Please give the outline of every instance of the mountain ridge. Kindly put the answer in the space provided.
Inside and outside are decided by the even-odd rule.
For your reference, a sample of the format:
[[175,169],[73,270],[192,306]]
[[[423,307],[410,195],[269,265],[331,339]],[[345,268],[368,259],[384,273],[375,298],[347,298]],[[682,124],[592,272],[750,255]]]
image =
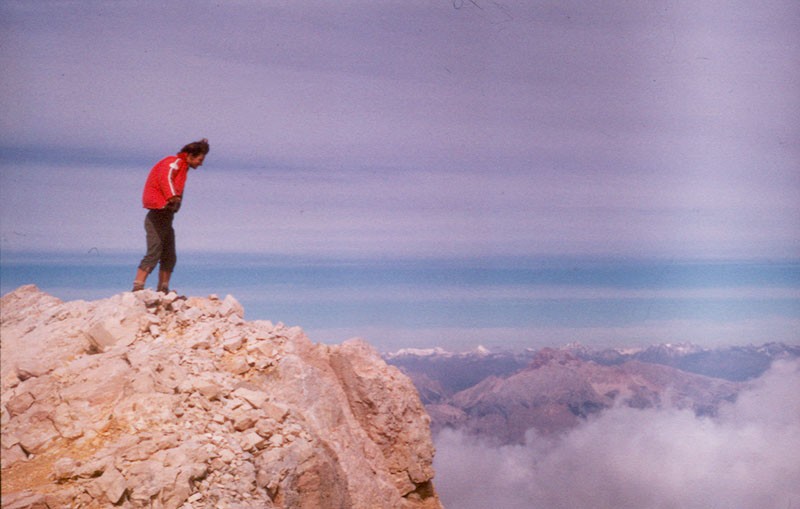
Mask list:
[[767,370],[774,360],[800,357],[800,346],[768,343],[760,346],[731,347],[713,350],[685,344],[668,344],[639,349],[593,349],[577,344],[516,352],[470,352],[454,353],[443,351],[416,355],[412,352],[384,356],[388,362],[397,366],[412,379],[431,417],[434,434],[446,428],[461,430],[474,437],[501,444],[524,443],[530,430],[541,436],[556,436],[575,427],[603,411],[619,405],[635,408],[670,407],[691,409],[696,415],[715,415],[722,405],[735,401],[740,390]]

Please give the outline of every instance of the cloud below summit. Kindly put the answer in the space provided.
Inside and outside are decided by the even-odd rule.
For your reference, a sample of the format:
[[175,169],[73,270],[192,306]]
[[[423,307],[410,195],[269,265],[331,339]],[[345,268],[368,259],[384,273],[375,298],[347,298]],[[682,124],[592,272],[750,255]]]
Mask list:
[[800,362],[777,362],[768,372],[740,394],[737,402],[724,407],[717,418],[699,418],[689,411],[615,408],[573,430],[555,443],[530,435],[526,446],[491,447],[450,431],[442,433],[437,439],[436,482],[444,505],[466,509],[500,507],[504,509],[647,508],[678,507],[685,508],[734,507],[742,509],[782,509],[800,504],[800,464],[796,461],[800,446]]

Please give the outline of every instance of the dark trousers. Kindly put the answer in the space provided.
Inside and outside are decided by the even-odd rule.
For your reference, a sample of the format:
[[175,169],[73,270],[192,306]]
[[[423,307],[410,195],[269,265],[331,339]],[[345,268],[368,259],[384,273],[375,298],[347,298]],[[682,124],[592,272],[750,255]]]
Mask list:
[[172,225],[175,212],[165,209],[155,210],[151,209],[146,216],[144,224],[146,233],[147,250],[146,254],[139,264],[139,268],[149,273],[160,263],[160,270],[172,272],[177,261],[175,245],[175,233]]

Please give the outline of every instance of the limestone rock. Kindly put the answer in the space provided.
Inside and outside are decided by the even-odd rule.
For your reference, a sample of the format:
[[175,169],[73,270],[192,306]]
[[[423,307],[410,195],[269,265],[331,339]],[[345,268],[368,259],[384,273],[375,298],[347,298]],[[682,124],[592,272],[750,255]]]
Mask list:
[[240,387],[233,392],[233,395],[243,399],[254,408],[260,408],[269,397],[269,396],[266,392],[262,391],[251,390],[243,387]]
[[244,310],[240,303],[231,295],[227,295],[222,304],[220,311],[220,315],[225,317],[233,315],[243,318],[244,316]]
[[146,290],[92,302],[63,302],[28,285],[2,297],[0,378],[2,391],[2,508],[72,507],[249,508],[441,508],[432,485],[433,450],[428,417],[410,381],[395,368],[387,366],[367,343],[356,339],[337,346],[314,345],[299,328],[266,321],[244,322],[244,311],[233,296],[183,299]]
[[108,502],[115,505],[121,500],[127,489],[125,478],[122,475],[116,468],[109,468],[95,481],[98,487],[106,497]]

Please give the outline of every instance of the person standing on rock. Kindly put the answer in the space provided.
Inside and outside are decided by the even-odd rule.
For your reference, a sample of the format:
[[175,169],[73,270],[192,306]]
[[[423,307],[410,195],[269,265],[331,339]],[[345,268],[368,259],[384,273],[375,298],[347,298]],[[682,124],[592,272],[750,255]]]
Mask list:
[[165,157],[152,168],[145,184],[143,195],[143,205],[148,211],[145,222],[147,252],[139,264],[133,285],[133,291],[143,290],[148,276],[159,264],[158,292],[169,293],[169,282],[177,260],[176,254],[174,229],[172,225],[174,216],[180,209],[184,187],[189,169],[195,169],[202,165],[210,147],[206,138],[185,145],[177,155]]

